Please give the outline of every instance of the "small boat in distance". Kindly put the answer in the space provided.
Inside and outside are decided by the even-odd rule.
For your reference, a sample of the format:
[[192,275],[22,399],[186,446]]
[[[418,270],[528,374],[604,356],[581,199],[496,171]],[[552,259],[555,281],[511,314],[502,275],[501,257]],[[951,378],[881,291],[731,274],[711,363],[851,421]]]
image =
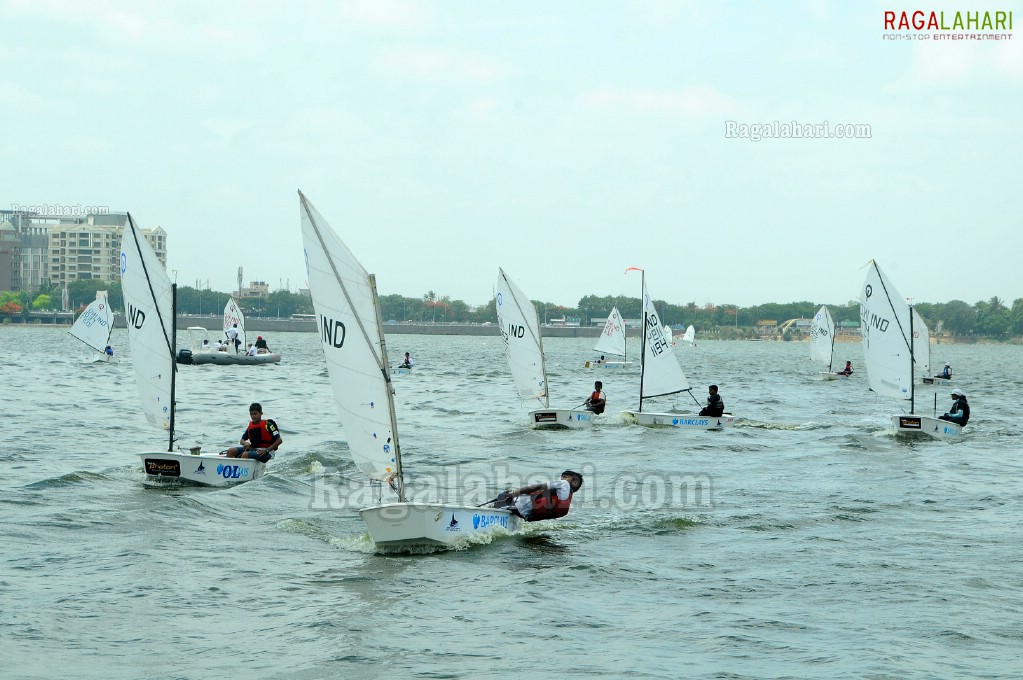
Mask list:
[[[627,359],[626,323],[615,305],[609,314],[604,328],[593,349],[603,353],[600,360],[585,362],[585,368],[623,368],[632,364]],[[608,361],[603,357],[608,354],[622,357],[622,361]]]
[[114,316],[105,295],[97,294],[97,298],[91,302],[75,321],[68,333],[99,353],[90,359],[95,362],[117,363],[117,359],[111,354],[106,353],[106,349],[109,345],[109,339],[113,326],[113,320]]
[[591,426],[595,413],[581,408],[551,408],[549,404],[548,383],[538,314],[530,299],[508,278],[503,269],[499,268],[496,298],[496,310],[502,336],[505,343],[510,370],[519,393],[524,399],[537,401],[542,407],[529,412],[528,418],[532,428],[553,429],[583,429]]
[[[258,352],[253,355],[246,352],[245,318],[232,296],[225,305],[223,323],[225,338],[220,341],[228,340],[226,350],[218,349],[211,341],[208,330],[200,326],[192,326],[187,329],[190,338],[191,348],[187,350],[183,349],[178,352],[177,362],[183,364],[234,364],[247,365],[277,363],[281,361],[280,354],[272,352]],[[231,334],[235,334],[238,340],[237,348],[229,339]],[[228,333],[230,328],[233,333]]]
[[823,305],[814,317],[810,329],[810,359],[822,368],[817,374],[818,380],[825,380],[848,379],[846,374],[833,371],[833,358],[835,338],[835,327],[834,322],[826,305]]

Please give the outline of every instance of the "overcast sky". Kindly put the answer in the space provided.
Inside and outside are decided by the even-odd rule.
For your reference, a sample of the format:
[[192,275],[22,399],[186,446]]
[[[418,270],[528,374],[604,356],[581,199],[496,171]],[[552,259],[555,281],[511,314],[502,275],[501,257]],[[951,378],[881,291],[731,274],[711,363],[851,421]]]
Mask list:
[[[927,302],[1023,297],[1021,214],[1023,34],[1006,41],[884,40],[884,10],[918,9],[889,2],[702,3],[665,0],[496,2],[375,0],[344,2],[108,2],[89,0],[0,0],[0,204],[106,206],[168,231],[169,263],[180,284],[234,289],[237,270],[272,287],[305,287],[297,188],[305,193],[370,272],[376,273],[381,294],[423,295],[429,290],[477,305],[490,299],[500,265],[531,298],[574,306],[584,294],[639,296],[639,279],[624,269],[643,266],[654,297],[680,303],[848,302],[856,297],[868,259],[876,259],[903,295]],[[728,123],[868,124],[869,139],[749,139],[725,137]],[[1014,26],[1023,26],[1020,2],[929,2],[924,10],[1014,10]]]

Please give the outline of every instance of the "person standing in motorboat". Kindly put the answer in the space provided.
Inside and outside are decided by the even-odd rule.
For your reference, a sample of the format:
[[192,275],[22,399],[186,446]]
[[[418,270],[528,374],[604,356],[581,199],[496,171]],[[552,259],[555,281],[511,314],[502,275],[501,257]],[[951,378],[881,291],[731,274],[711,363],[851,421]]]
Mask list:
[[853,373],[853,369],[851,361],[847,361],[845,367],[841,370],[836,372],[838,375],[842,375],[848,377]]
[[718,385],[709,385],[709,394],[707,400],[707,406],[699,412],[700,416],[720,417],[724,412],[724,403],[721,397],[718,393]]
[[529,522],[558,518],[568,514],[573,494],[580,489],[583,483],[582,474],[566,469],[558,480],[523,487],[517,490],[503,492],[493,502],[494,508],[513,508],[512,512]]
[[950,393],[954,401],[952,406],[949,411],[939,417],[939,419],[955,423],[961,426],[965,426],[968,422],[970,417],[970,407],[967,401],[966,396],[961,389],[956,388]]
[[263,420],[261,403],[252,403],[249,408],[250,421],[240,440],[240,446],[230,447],[220,453],[229,457],[251,458],[265,463],[272,459],[275,452],[283,442],[276,422],[270,419]]
[[606,407],[606,394],[602,391],[602,381],[595,381],[594,386],[594,390],[584,403],[585,410],[593,412],[595,414],[602,414]]
[[229,346],[233,346],[236,354],[238,350],[241,344],[241,340],[239,338],[239,333],[236,322],[232,327],[225,330],[225,334],[227,335]]
[[938,374],[934,376],[938,378],[949,379],[953,378],[952,377],[952,369],[950,368],[950,364],[946,363],[942,371]]

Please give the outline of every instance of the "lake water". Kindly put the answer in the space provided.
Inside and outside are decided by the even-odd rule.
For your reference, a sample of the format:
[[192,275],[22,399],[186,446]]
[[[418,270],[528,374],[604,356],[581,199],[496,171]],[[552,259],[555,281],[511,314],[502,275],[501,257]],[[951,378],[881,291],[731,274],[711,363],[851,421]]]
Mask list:
[[[549,339],[546,344],[553,405],[578,406],[600,378],[609,398],[608,422],[590,431],[530,431],[497,337],[387,336],[392,358],[410,350],[417,363],[413,375],[396,377],[399,428],[410,489],[434,498],[483,502],[507,486],[556,477],[566,467],[581,471],[587,479],[567,518],[462,550],[420,555],[375,555],[353,500],[366,495],[362,479],[349,460],[315,333],[278,333],[267,338],[284,361],[268,366],[181,366],[178,378],[178,443],[217,450],[238,441],[252,400],[280,425],[286,443],[264,479],[222,490],[147,483],[135,452],[167,445],[141,414],[124,330],[112,336],[121,364],[90,364],[84,347],[61,329],[0,327],[4,461],[0,533],[0,675],[15,678],[471,678],[532,675],[544,666],[563,678],[1018,678],[1023,676],[1023,474],[1019,407],[1023,384],[1023,347],[934,345],[933,364],[951,363],[974,411],[963,442],[904,441],[885,431],[900,405],[867,391],[860,344],[839,344],[835,360],[851,359],[858,372],[851,381],[817,382],[806,343],[702,341],[696,348],[675,348],[701,402],[713,381],[739,420],[731,432],[650,430],[621,423],[616,411],[637,406],[639,370],[585,370],[592,339]],[[658,409],[694,405],[685,393],[649,404]],[[931,411],[934,392],[924,389],[919,400]],[[939,394],[939,414],[951,402]]]

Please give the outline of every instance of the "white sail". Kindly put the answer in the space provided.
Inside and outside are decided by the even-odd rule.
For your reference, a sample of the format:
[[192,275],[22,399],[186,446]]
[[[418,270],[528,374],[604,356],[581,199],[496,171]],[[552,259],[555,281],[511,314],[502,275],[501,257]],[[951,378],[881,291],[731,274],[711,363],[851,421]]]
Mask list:
[[667,342],[668,342],[670,346],[674,344],[672,336],[672,330],[670,325],[666,324],[663,327],[663,331]]
[[872,259],[860,294],[862,340],[870,388],[876,393],[890,397],[908,400],[912,399],[913,370],[910,356],[911,348],[909,339],[910,307]]
[[913,318],[913,355],[914,363],[918,372],[923,376],[930,377],[930,363],[929,330],[926,324],[915,308],[912,310]]
[[107,346],[113,323],[113,314],[106,298],[102,297],[91,302],[74,323],[69,331],[72,335],[99,352],[103,352]]
[[695,330],[693,325],[689,325],[686,330],[683,336],[683,341],[691,345],[695,344]]
[[526,399],[536,399],[545,408],[549,406],[546,377],[539,320],[535,307],[529,299],[507,276],[500,267],[497,286],[496,309],[503,339],[506,345],[507,355],[514,382],[521,396]]
[[613,307],[608,317],[603,331],[594,347],[594,350],[601,353],[622,356],[626,355],[626,330],[625,323],[617,307]]
[[374,479],[388,482],[400,473],[400,460],[389,367],[379,314],[375,282],[324,219],[300,192],[300,205],[308,284],[317,318],[318,329],[334,398],[352,458],[359,469]]
[[810,347],[810,356],[812,361],[828,372],[832,371],[833,355],[835,338],[834,333],[834,323],[826,304],[819,309],[811,324]]
[[[244,315],[231,296],[225,306],[223,317],[223,327],[225,332],[234,325],[237,324],[239,346],[242,351],[247,347],[244,326]],[[234,351],[233,346],[230,350]]]
[[669,339],[665,337],[663,325],[647,290],[644,279],[643,294],[645,325],[645,341],[643,376],[641,394],[643,399],[689,390],[690,386],[673,350]]
[[169,430],[173,406],[172,401],[174,362],[174,345],[173,292],[172,284],[153,250],[129,213],[121,244],[120,269],[129,342],[137,385],[145,414],[151,424]]

